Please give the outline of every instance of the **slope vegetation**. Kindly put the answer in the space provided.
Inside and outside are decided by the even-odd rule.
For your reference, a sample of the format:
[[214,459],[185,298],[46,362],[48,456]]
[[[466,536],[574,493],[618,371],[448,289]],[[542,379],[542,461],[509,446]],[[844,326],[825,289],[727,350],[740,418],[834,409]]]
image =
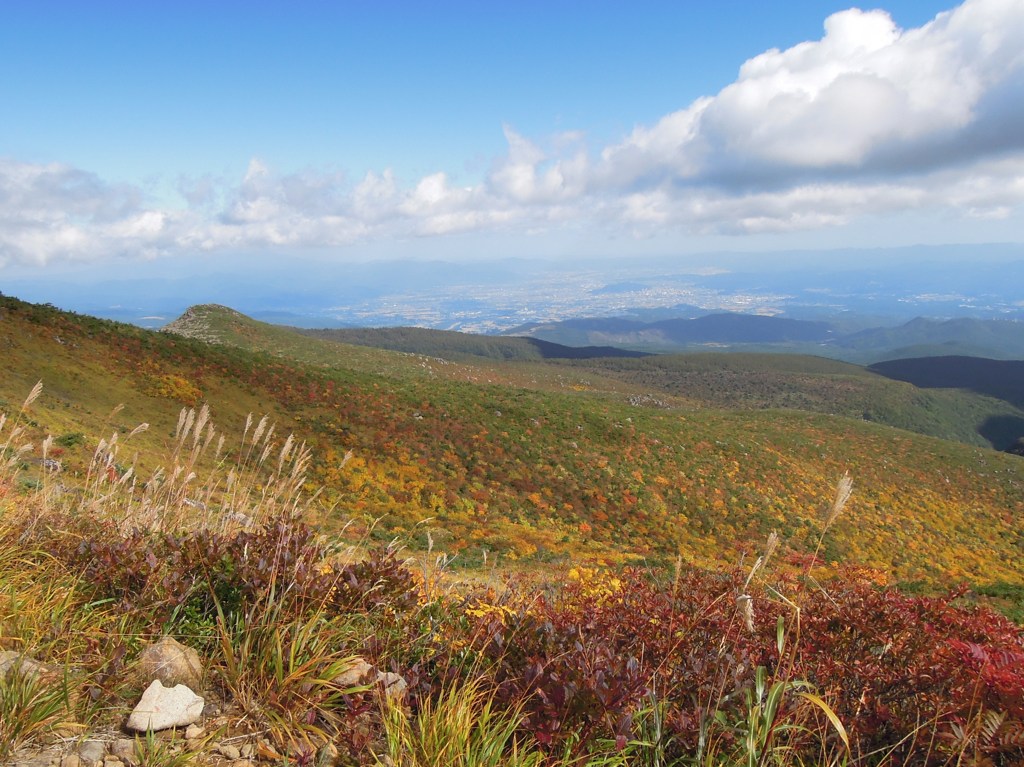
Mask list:
[[[886,364],[869,369],[820,357],[755,353],[660,355],[603,354],[605,347],[572,348],[528,338],[505,338],[411,328],[305,332],[266,324],[221,306],[195,306],[166,330],[324,366],[339,365],[369,371],[387,371],[389,375],[407,376],[411,370],[455,380],[497,383],[553,391],[576,390],[644,403],[681,407],[755,410],[794,409],[868,420],[935,437],[1006,450],[1024,433],[1024,409],[1005,393],[1014,391],[1015,377],[993,379],[988,384],[941,390],[927,384],[907,385],[899,375],[888,375]],[[417,356],[418,367],[394,357],[344,344],[342,339],[356,339],[359,345],[393,349]],[[986,371],[979,371],[970,381],[977,385]],[[339,342],[334,345],[314,342],[313,338]],[[978,365],[965,364],[964,370],[974,370]]]
[[458,332],[411,327],[379,328],[298,330],[304,335],[329,341],[456,359],[471,357],[481,357],[486,359],[534,361],[546,359],[586,359],[602,357],[642,357],[646,354],[610,346],[567,346],[535,338],[478,335]]
[[[786,408],[839,415],[881,423],[927,435],[1005,450],[1024,430],[1012,426],[1024,424],[1019,393],[1019,363],[961,359],[956,376],[960,384],[948,383],[946,388],[937,388],[938,374],[926,375],[926,370],[950,369],[950,365],[924,360],[912,365],[895,361],[866,368],[825,358],[793,355],[738,353],[694,353],[685,355],[666,355],[634,360],[595,360],[574,364],[575,370],[585,370],[651,391],[695,401],[706,407],[753,410]],[[994,423],[1007,425],[1002,431],[994,429]],[[998,376],[992,365],[1000,366]]]
[[[586,387],[528,388],[492,378],[486,369],[471,381],[466,366],[449,376],[450,364],[427,365],[421,357],[301,339],[310,347],[291,345],[283,335],[263,337],[261,324],[237,321],[248,334],[249,350],[231,346],[215,327],[191,328],[219,344],[105,322],[3,298],[0,339],[7,368],[0,394],[10,411],[38,378],[47,386],[33,412],[32,436],[64,439],[64,483],[70,486],[93,449],[93,435],[127,431],[142,420],[153,426],[130,443],[137,465],[144,470],[150,453],[171,442],[178,410],[208,402],[221,431],[241,433],[247,412],[271,414],[280,435],[291,430],[315,449],[309,481],[325,488],[321,499],[328,521],[389,539],[397,533],[424,547],[432,545],[469,565],[494,557],[533,564],[583,557],[620,561],[690,561],[710,564],[734,561],[776,529],[792,557],[805,556],[813,547],[836,480],[848,471],[856,481],[850,513],[832,529],[822,558],[877,568],[898,578],[936,582],[965,578],[975,583],[1024,582],[1024,539],[1019,521],[1024,510],[1024,463],[1016,457],[898,431],[860,420],[788,410],[749,411],[636,407],[626,396],[594,393]],[[293,348],[309,358],[302,363],[288,356]]]

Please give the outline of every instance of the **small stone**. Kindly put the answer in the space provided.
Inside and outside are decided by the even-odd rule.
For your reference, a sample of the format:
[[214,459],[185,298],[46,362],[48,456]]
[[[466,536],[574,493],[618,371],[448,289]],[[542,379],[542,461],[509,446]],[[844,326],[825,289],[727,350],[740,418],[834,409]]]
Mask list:
[[123,762],[119,758],[109,755],[104,758],[103,763],[103,767],[125,767]]
[[112,743],[110,747],[111,756],[128,765],[134,765],[138,762],[137,755],[136,742],[134,739],[120,738]]
[[180,684],[195,690],[202,688],[203,669],[198,653],[193,649],[181,644],[171,637],[165,636],[156,643],[145,648],[140,654],[138,660],[139,671],[147,682],[158,679],[167,687],[173,687]]
[[79,755],[76,753],[72,753],[65,755],[61,761],[61,767],[81,767],[81,761]]
[[238,760],[241,756],[239,748],[233,745],[227,744],[222,744],[217,747],[216,751],[226,758],[233,761]]
[[257,767],[254,763],[248,759],[240,759],[232,762],[231,767]]
[[137,732],[155,731],[178,727],[185,727],[196,722],[202,715],[204,704],[203,698],[197,695],[188,687],[180,684],[170,688],[166,687],[156,678],[146,690],[128,719],[127,728]]
[[96,740],[87,740],[78,746],[78,755],[82,763],[88,767],[102,761],[107,752],[106,746],[104,742]]
[[6,677],[9,671],[14,668],[18,661],[22,658],[22,654],[16,651],[10,650],[0,652],[0,676]]
[[282,761],[285,757],[277,751],[267,738],[262,738],[257,748],[257,755],[261,760],[270,761]]
[[15,673],[23,679],[37,680],[41,677],[48,677],[50,682],[56,676],[56,672],[53,668],[41,663],[30,657],[16,651],[2,651],[0,655],[0,679],[11,679]]
[[130,760],[134,758],[136,751],[136,743],[135,739],[121,738],[116,740],[111,744],[110,751],[111,755],[122,760]]
[[59,753],[54,753],[48,750],[37,751],[33,750],[20,750],[17,754],[13,761],[4,762],[5,767],[56,767],[60,764],[61,758]]
[[201,725],[193,724],[188,726],[185,732],[185,736],[186,740],[196,740],[202,737],[205,733],[205,730]]
[[255,754],[256,750],[255,746],[251,743],[246,743],[241,746],[240,751],[241,756],[246,759],[251,758]]
[[404,694],[407,688],[407,683],[401,675],[393,672],[380,672],[377,676],[377,682],[383,689],[387,697],[394,699],[401,698]]
[[362,658],[355,658],[352,666],[336,678],[335,683],[340,687],[351,687],[363,684],[371,675],[373,671],[373,667]]

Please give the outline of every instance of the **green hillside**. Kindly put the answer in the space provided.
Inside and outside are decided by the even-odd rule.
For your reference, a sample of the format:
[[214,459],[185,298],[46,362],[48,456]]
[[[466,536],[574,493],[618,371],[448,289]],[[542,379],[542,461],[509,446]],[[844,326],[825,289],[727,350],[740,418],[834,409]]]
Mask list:
[[[555,391],[572,389],[650,404],[748,410],[795,409],[867,420],[936,437],[1004,450],[1015,443],[1024,414],[1017,404],[983,391],[924,389],[888,378],[859,366],[814,356],[735,352],[647,356],[635,359],[544,359],[540,350],[529,342],[535,339],[503,338],[410,328],[357,331],[297,331],[260,322],[224,307],[206,305],[194,307],[165,330],[322,366],[337,366],[398,376],[423,375],[468,381],[497,383]],[[360,345],[394,347],[419,357],[416,365],[406,359],[338,342],[348,338],[357,339]]]
[[923,318],[917,318],[897,327],[868,329],[843,338],[839,343],[846,352],[861,359],[873,361],[910,357],[945,355],[960,355],[1001,359],[1015,359],[1024,357],[1024,324],[1013,320],[984,320],[969,318],[960,318],[943,321]]
[[593,346],[571,347],[534,338],[483,335],[413,327],[392,328],[373,328],[297,330],[300,334],[329,341],[443,357],[449,359],[481,358],[498,360],[534,361],[563,358],[582,359],[601,357],[644,357],[642,352],[633,352],[610,346]]
[[1024,411],[996,394],[959,389],[925,389],[894,380],[859,366],[819,357],[794,355],[739,353],[695,353],[683,355],[665,355],[633,360],[594,360],[572,363],[573,369],[586,370],[651,391],[689,399],[706,407],[750,410],[786,408],[864,419],[931,436],[1004,450],[1020,435],[1011,431],[991,431],[991,423],[1024,423]]
[[[209,402],[215,424],[226,435],[229,455],[249,412],[271,414],[281,436],[291,430],[314,449],[308,484],[325,487],[319,501],[329,524],[367,530],[384,540],[398,535],[456,556],[456,563],[476,565],[487,556],[529,565],[583,558],[623,561],[734,562],[775,529],[793,558],[811,552],[836,481],[848,470],[857,485],[850,512],[833,527],[823,558],[874,567],[905,580],[1024,581],[1024,539],[1019,520],[1024,507],[1024,463],[1017,457],[900,431],[859,419],[789,410],[735,410],[671,406],[670,398],[653,408],[631,395],[633,384],[601,388],[592,383],[612,379],[572,365],[454,365],[408,355],[303,339],[225,311],[213,314],[231,330],[194,323],[191,331],[226,343],[216,344],[72,315],[3,298],[0,337],[6,367],[0,394],[5,410],[14,410],[37,379],[47,387],[33,409],[31,435],[36,441],[49,432],[63,441],[64,483],[71,487],[99,438],[114,430],[123,435],[143,420],[152,426],[122,447],[123,465],[152,466],[170,444],[179,409]],[[244,337],[248,349],[227,345]]]

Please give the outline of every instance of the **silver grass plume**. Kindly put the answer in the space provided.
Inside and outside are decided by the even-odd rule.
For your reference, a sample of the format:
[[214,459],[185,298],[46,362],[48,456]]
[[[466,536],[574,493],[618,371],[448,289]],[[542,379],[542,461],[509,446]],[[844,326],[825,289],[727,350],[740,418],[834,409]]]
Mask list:
[[21,407],[21,412],[26,411],[36,400],[41,395],[43,388],[43,384],[40,379],[34,386],[25,400]]

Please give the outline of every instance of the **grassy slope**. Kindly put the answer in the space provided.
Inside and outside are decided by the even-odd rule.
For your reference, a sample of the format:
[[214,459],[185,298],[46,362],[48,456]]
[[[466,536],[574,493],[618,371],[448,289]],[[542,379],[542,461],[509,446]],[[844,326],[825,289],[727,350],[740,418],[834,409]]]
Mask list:
[[[3,298],[0,342],[7,366],[0,394],[14,410],[37,378],[49,387],[32,414],[41,432],[104,434],[113,403],[126,403],[116,422],[127,429],[143,419],[155,425],[136,445],[146,460],[169,440],[177,412],[193,383],[211,404],[216,421],[230,431],[249,411],[273,413],[284,429],[294,428],[317,448],[312,480],[327,485],[324,497],[337,521],[379,518],[377,535],[407,534],[424,544],[428,529],[436,546],[467,563],[480,562],[484,551],[535,562],[582,556],[654,560],[734,561],[776,528],[793,553],[812,551],[836,479],[849,469],[857,487],[850,513],[836,523],[825,557],[879,567],[906,579],[966,578],[979,582],[1024,580],[1020,517],[1024,507],[1024,463],[1015,457],[905,433],[851,419],[778,410],[757,412],[633,407],[619,391],[590,392],[587,383],[565,383],[598,378],[589,371],[546,365],[543,371],[451,365],[414,356],[310,342],[306,348],[234,317],[250,346],[272,348],[272,354],[258,354],[61,313]],[[293,353],[309,358],[306,366],[272,355]],[[338,465],[346,449],[356,456],[343,469]],[[518,375],[533,388],[513,384]]]
[[[551,392],[585,391],[593,395],[621,399],[642,394],[645,389],[613,376],[603,376],[595,369],[581,369],[544,363],[539,357],[510,359],[501,343],[492,347],[474,343],[475,335],[438,332],[444,343],[440,346],[429,342],[433,336],[421,336],[422,351],[386,350],[370,346],[341,343],[333,334],[323,338],[290,328],[264,323],[225,307],[214,305],[199,305],[191,308],[180,318],[163,328],[168,332],[211,341],[252,352],[263,352],[322,368],[341,369],[383,375],[393,379],[408,380],[424,379],[481,384],[505,385]],[[696,404],[685,398],[664,397],[672,404]],[[494,353],[493,359],[482,355],[489,347]]]
[[[994,419],[1016,422],[1024,417],[1024,411],[995,397],[959,390],[925,390],[881,376],[861,367],[820,357],[746,353],[700,353],[629,359],[607,359],[540,363],[523,339],[500,339],[434,331],[401,336],[424,352],[418,356],[419,371],[457,380],[483,381],[550,390],[573,388],[624,396],[642,397],[672,405],[751,410],[786,408],[860,418],[931,436],[1004,449],[1014,441],[1005,435],[981,434]],[[203,328],[195,332],[241,348],[264,351],[323,366],[339,365],[403,376],[409,375],[409,363],[395,365],[395,357],[346,345],[339,347],[312,341],[312,335],[260,322],[223,307],[195,306],[177,328]],[[467,359],[474,354],[494,356],[491,361]],[[323,340],[337,340],[340,336],[327,334]],[[435,356],[450,357],[445,365]],[[516,364],[500,364],[504,360],[517,360]]]
[[587,359],[597,357],[636,357],[642,354],[611,347],[568,347],[534,338],[494,336],[412,327],[376,328],[295,330],[302,335],[340,343],[437,356],[455,360],[481,358],[496,360],[537,361],[549,358]]
[[962,390],[923,389],[895,381],[858,366],[823,358],[791,355],[706,353],[655,357],[638,360],[597,360],[574,363],[574,369],[584,369],[656,392],[687,398],[708,407],[732,409],[788,408],[860,418],[924,434],[989,447],[991,443],[978,431],[993,418],[1024,418],[1024,411],[995,397]]

